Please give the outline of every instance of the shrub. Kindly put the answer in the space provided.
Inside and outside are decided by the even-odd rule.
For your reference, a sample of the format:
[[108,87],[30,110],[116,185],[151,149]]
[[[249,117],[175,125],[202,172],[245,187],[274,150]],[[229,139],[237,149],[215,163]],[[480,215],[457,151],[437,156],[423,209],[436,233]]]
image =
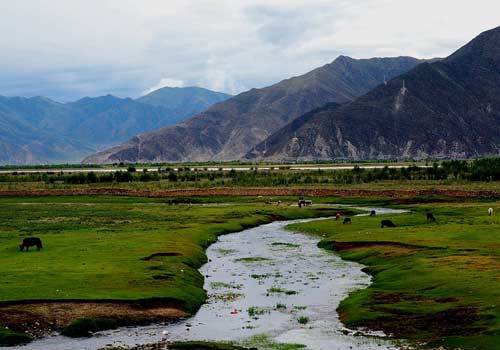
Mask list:
[[20,333],[17,333],[5,328],[0,328],[0,346],[12,346],[24,344],[31,342],[33,339],[29,335]]

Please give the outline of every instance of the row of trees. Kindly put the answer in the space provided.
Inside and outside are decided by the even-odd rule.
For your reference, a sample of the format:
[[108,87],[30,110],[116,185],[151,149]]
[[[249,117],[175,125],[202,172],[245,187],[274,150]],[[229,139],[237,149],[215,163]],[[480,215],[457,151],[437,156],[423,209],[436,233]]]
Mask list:
[[470,161],[444,161],[439,164],[435,162],[432,166],[424,167],[411,166],[400,168],[390,168],[386,166],[382,168],[368,169],[357,166],[349,170],[325,170],[293,171],[285,167],[269,170],[238,171],[234,170],[226,171],[212,171],[201,169],[194,171],[189,168],[184,168],[176,170],[165,168],[157,172],[150,172],[146,171],[138,172],[132,166],[125,170],[112,173],[97,173],[93,172],[68,174],[59,172],[40,174],[31,174],[23,173],[0,175],[0,182],[36,182],[78,184],[140,182],[158,181],[181,182],[216,186],[221,185],[262,186],[283,186],[297,184],[343,184],[366,183],[389,180],[452,180],[475,181],[500,181],[500,158],[489,158]]

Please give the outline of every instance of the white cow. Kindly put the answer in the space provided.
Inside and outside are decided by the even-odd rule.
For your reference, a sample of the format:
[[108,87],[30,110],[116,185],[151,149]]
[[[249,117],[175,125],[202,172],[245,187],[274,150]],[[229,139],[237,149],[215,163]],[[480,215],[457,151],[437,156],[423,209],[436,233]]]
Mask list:
[[491,216],[492,216],[494,211],[493,208],[489,208],[488,211],[488,215]]

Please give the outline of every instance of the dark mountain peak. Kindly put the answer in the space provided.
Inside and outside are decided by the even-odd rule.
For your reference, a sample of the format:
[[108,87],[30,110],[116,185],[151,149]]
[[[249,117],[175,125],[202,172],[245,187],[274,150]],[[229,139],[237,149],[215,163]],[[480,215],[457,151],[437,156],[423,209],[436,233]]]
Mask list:
[[337,57],[332,63],[349,64],[354,62],[357,61],[357,60],[351,57],[343,55],[341,55]]
[[[276,131],[305,113],[329,103],[343,103],[351,101],[382,83],[385,77],[390,78],[405,72],[414,67],[419,61],[401,60],[397,58],[382,60],[356,60],[346,56],[341,56],[331,63],[313,70],[303,75],[290,78],[261,89],[252,89],[213,106],[204,112],[179,124],[142,135],[134,141],[99,153],[83,161],[89,163],[124,161],[196,161],[241,159],[246,153]],[[148,103],[154,103],[154,99],[149,95],[139,99],[142,103],[145,98],[151,99]]]
[[277,160],[289,159],[302,160],[333,159],[440,158],[461,158],[500,154],[500,27],[479,36],[444,60],[433,60],[421,63],[406,73],[399,75],[353,101],[332,109],[325,107],[299,118],[300,123],[290,124],[265,140],[265,153],[261,144],[256,151],[248,154],[248,159],[261,158]]
[[496,64],[500,64],[500,27],[495,28],[482,33],[449,57],[445,59],[446,63],[459,65],[466,64],[471,64],[483,62],[488,62]]

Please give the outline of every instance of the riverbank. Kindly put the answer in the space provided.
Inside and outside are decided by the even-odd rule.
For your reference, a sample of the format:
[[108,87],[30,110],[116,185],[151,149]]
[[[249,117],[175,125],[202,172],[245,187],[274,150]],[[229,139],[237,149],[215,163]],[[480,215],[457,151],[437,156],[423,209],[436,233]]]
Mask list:
[[93,339],[71,339],[60,335],[39,340],[19,350],[63,350],[70,349],[95,350],[108,344],[112,346],[132,347],[136,344],[158,343],[181,341],[206,341],[223,342],[266,350],[282,349],[341,350],[395,350],[396,346],[390,340],[351,332],[343,327],[336,312],[338,305],[351,291],[364,288],[370,284],[370,277],[361,271],[361,265],[343,260],[335,254],[318,248],[319,238],[285,230],[290,221],[279,221],[223,236],[207,249],[208,262],[199,271],[206,277],[204,286],[209,298],[193,316],[179,322],[138,327],[123,328],[98,333]]
[[[488,216],[487,209],[493,207],[500,212],[500,202],[466,203],[428,203],[411,205],[412,213],[382,218],[393,220],[397,228],[380,228],[380,217],[362,217],[353,219],[352,225],[342,225],[334,221],[322,221],[293,225],[291,229],[324,236],[320,246],[327,249],[335,250],[342,258],[362,263],[368,267],[364,270],[373,276],[373,283],[367,289],[355,292],[342,302],[338,310],[344,323],[349,327],[383,331],[395,337],[408,339],[424,348],[431,348],[489,350],[500,349],[500,281],[498,273],[500,266],[500,216]],[[431,210],[437,218],[437,223],[427,223],[425,214]]]
[[[0,198],[0,275],[0,325],[13,331],[38,337],[57,330],[80,318],[104,318],[116,321],[115,325],[165,321],[194,313],[207,298],[203,286],[203,277],[198,270],[207,260],[205,250],[219,235],[238,231],[280,219],[293,219],[331,215],[336,209],[331,207],[299,208],[288,205],[262,205],[265,203],[233,203],[229,206],[208,204],[200,206],[178,204],[172,205],[155,199],[122,197],[58,197],[47,202],[47,197]],[[23,236],[39,236],[45,245],[41,251],[19,252],[18,245]]]

